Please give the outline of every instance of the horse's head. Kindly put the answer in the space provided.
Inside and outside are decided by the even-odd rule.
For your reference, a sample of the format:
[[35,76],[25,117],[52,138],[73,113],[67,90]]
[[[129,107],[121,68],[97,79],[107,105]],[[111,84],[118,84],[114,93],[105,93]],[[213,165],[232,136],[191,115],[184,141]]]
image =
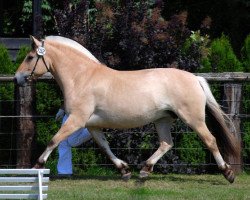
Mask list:
[[44,44],[44,41],[40,41],[35,38],[31,35],[32,44],[32,48],[30,52],[27,55],[17,70],[15,76],[15,78],[18,84],[24,86],[27,82],[37,78],[42,75],[49,71],[50,67],[50,60],[46,54],[45,56],[46,52]]

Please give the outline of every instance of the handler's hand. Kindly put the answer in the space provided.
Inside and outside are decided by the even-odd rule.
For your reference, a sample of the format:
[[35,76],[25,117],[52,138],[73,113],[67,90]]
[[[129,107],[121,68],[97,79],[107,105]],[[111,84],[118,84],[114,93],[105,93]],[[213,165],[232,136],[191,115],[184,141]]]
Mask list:
[[63,109],[60,108],[57,113],[55,119],[57,121],[62,120],[63,117],[65,113]]

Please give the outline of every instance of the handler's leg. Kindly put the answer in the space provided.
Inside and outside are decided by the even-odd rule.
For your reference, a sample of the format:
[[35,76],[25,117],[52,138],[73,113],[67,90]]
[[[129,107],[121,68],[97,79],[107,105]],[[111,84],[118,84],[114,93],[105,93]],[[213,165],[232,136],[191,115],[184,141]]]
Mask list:
[[154,171],[153,170],[153,167],[157,162],[166,152],[172,148],[173,144],[172,138],[170,130],[172,125],[175,120],[172,118],[163,118],[165,119],[161,119],[155,122],[155,126],[158,134],[160,145],[156,152],[145,162],[145,164],[140,172],[140,178],[144,178],[148,176],[150,172]]
[[59,156],[57,166],[57,170],[59,175],[71,175],[73,174],[72,165],[72,158],[71,145],[69,144],[67,139],[64,139],[58,146],[58,150]]
[[68,143],[69,143],[71,147],[76,147],[88,141],[92,138],[92,136],[89,132],[87,128],[82,128],[80,129],[73,134],[68,137]]
[[39,158],[34,168],[43,168],[48,158],[51,153],[58,145],[62,140],[64,140],[70,135],[80,128],[79,117],[69,116],[67,120],[62,126],[57,133],[52,139],[47,146],[46,150],[43,153]]
[[127,163],[122,160],[121,160],[114,155],[109,146],[105,136],[103,132],[99,129],[92,129],[90,128],[89,130],[92,135],[94,139],[102,150],[107,154],[110,159],[120,171],[124,180],[126,180],[130,179],[131,175],[131,172],[127,169],[129,168]]

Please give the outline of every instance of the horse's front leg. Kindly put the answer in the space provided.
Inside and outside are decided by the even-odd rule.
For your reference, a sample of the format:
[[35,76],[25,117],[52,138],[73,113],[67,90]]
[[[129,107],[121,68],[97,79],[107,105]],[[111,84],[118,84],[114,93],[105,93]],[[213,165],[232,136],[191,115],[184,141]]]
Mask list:
[[105,136],[103,132],[99,129],[93,128],[88,128],[88,129],[92,135],[94,139],[102,150],[107,154],[110,159],[120,171],[122,176],[122,179],[125,180],[129,180],[131,177],[131,172],[129,171],[129,167],[127,163],[120,159],[115,156],[111,150],[109,146]]
[[62,126],[56,134],[51,140],[48,144],[46,149],[42,154],[37,161],[37,162],[33,168],[35,168],[39,169],[40,168],[44,168],[44,166],[48,158],[51,153],[58,145],[61,141],[65,139],[70,135],[76,131],[80,128],[79,123],[76,122],[78,121],[75,117],[70,115],[67,120]]

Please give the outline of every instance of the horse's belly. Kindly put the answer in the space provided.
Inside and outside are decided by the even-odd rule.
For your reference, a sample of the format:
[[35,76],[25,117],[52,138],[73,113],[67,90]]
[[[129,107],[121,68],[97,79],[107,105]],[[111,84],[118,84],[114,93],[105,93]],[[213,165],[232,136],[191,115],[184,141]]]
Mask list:
[[86,125],[86,126],[90,126],[104,128],[133,128],[142,126],[151,122],[157,121],[156,120],[170,115],[165,111],[158,111],[156,112],[150,112],[152,113],[133,115],[134,116],[125,115],[125,113],[117,114],[118,115],[113,114],[103,113],[96,113],[91,116]]

